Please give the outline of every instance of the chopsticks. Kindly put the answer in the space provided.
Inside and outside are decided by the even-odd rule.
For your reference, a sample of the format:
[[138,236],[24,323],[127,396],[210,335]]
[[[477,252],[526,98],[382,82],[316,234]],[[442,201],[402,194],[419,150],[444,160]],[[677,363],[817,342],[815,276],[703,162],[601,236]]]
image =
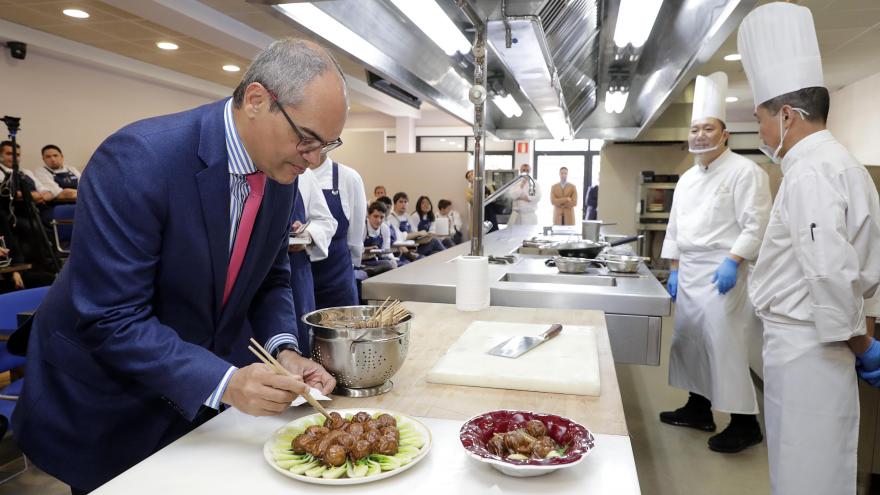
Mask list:
[[[285,368],[267,351],[254,339],[251,337],[250,341],[256,348],[248,345],[248,349],[260,360],[274,369],[277,374],[284,375],[293,376],[293,374]],[[326,410],[316,399],[312,397],[310,393],[302,394],[302,396],[307,402],[322,414],[329,419],[330,415]]]
[[405,307],[399,300],[394,300],[389,304],[390,296],[382,304],[376,312],[366,322],[365,326],[369,328],[382,327],[395,325],[409,315],[409,311]]

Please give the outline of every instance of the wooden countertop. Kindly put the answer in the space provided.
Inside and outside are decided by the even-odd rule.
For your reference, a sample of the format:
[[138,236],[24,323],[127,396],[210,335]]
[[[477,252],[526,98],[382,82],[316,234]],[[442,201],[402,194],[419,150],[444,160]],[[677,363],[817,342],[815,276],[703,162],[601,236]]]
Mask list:
[[[603,312],[594,310],[571,310],[495,307],[477,312],[460,312],[451,304],[407,302],[406,306],[415,316],[412,323],[410,346],[407,358],[403,366],[392,379],[394,386],[391,391],[381,396],[369,398],[348,398],[334,396],[332,408],[374,407],[399,411],[411,415],[443,419],[464,420],[481,413],[497,409],[521,409],[562,415],[580,423],[597,433],[620,435],[628,435],[617,379]],[[426,382],[425,375],[472,322],[477,320],[545,324],[556,323],[596,327],[601,386],[600,397],[557,394],[435,384]]]

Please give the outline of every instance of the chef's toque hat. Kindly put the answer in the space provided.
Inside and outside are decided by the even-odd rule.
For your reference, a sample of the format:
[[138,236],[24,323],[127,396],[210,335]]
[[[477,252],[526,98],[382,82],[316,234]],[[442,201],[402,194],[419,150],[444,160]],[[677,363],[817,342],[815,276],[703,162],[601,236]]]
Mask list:
[[809,87],[825,87],[818,44],[811,12],[808,8],[789,3],[774,2],[760,6],[747,15],[739,28],[737,42],[743,65],[754,96],[755,107],[775,97]]

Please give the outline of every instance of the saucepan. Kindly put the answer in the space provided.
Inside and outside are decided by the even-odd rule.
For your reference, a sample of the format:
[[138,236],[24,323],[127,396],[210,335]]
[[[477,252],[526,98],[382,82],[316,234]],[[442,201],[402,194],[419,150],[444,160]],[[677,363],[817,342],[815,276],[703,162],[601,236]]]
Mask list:
[[605,248],[634,242],[642,238],[644,235],[637,235],[609,242],[597,242],[586,240],[572,242],[562,243],[555,246],[560,256],[564,257],[587,258],[593,259],[597,257]]
[[642,261],[649,261],[650,258],[635,256],[611,254],[603,254],[601,262],[602,262],[608,267],[609,271],[624,273],[637,273],[639,266]]
[[600,260],[595,260],[576,257],[569,257],[557,256],[545,262],[546,266],[556,267],[559,273],[574,274],[579,274],[586,273],[593,262],[600,262]]

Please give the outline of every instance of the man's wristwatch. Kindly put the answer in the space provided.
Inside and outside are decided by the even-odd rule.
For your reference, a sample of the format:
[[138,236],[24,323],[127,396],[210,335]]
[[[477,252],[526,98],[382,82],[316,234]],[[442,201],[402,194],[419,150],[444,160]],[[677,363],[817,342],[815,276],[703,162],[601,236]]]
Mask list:
[[282,351],[286,350],[290,350],[300,355],[301,353],[297,346],[291,343],[281,343],[273,352],[273,357],[278,358]]

